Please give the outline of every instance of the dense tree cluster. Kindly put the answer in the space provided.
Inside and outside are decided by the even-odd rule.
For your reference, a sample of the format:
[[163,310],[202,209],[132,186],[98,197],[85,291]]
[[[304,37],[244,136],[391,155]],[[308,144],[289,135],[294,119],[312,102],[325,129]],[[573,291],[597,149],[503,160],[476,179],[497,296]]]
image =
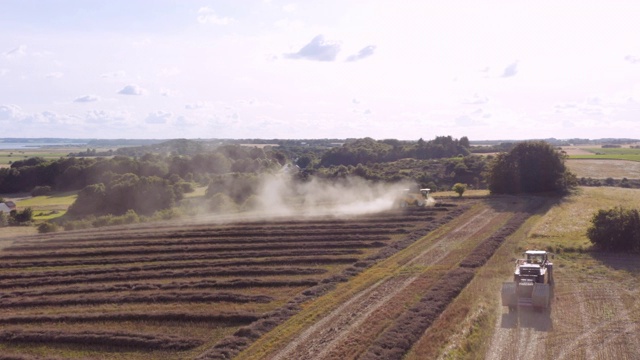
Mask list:
[[511,194],[549,192],[565,192],[577,184],[576,176],[567,170],[564,163],[565,155],[546,142],[540,141],[526,141],[518,144],[509,152],[498,154],[491,165],[488,182],[491,193],[506,193]]
[[454,139],[450,136],[443,136],[427,142],[420,138],[417,142],[403,142],[396,140],[385,140],[377,141],[370,138],[358,139],[347,142],[341,146],[333,148],[324,153],[320,161],[320,165],[326,167],[344,165],[353,165],[396,161],[404,158],[425,159],[436,159],[454,157],[459,155],[464,156],[471,154],[469,150],[470,145],[467,137],[462,137],[460,140]]
[[9,168],[0,169],[0,193],[31,192],[35,197],[57,191],[80,190],[77,200],[69,209],[69,216],[123,216],[129,211],[147,216],[156,211],[169,209],[197,184],[208,185],[206,196],[212,208],[242,207],[253,200],[260,184],[259,174],[265,172],[291,171],[298,181],[305,182],[313,176],[328,179],[339,179],[355,176],[373,181],[390,182],[409,180],[434,190],[449,190],[454,183],[463,183],[478,188],[484,185],[482,174],[486,171],[487,157],[470,155],[468,138],[455,139],[450,136],[442,136],[430,141],[404,141],[388,139],[378,141],[370,138],[341,140],[331,139],[297,141],[293,140],[264,140],[264,146],[241,146],[242,140],[213,142],[178,139],[164,142],[155,141],[101,153],[92,149],[55,160],[36,158],[14,161]]
[[604,250],[613,251],[628,251],[640,253],[640,212],[636,209],[628,209],[620,207],[607,210],[600,210],[592,217],[591,224],[587,231],[587,235],[591,242],[599,248]]
[[262,149],[233,145],[219,147],[216,151],[199,153],[192,156],[182,155],[166,155],[147,153],[139,157],[117,156],[110,158],[78,158],[72,157],[55,160],[47,160],[37,157],[13,162],[10,168],[0,168],[0,193],[31,192],[34,188],[47,186],[56,191],[79,190],[89,185],[109,182],[113,176],[130,173],[142,177],[154,176],[167,179],[174,175],[188,181],[195,181],[207,184],[211,174],[224,174],[229,172],[248,173],[258,172],[268,169],[279,169],[284,157],[276,152],[266,152]]
[[156,211],[171,208],[177,200],[182,199],[182,193],[178,187],[166,180],[155,176],[141,177],[131,173],[114,176],[106,186],[102,183],[90,185],[80,191],[77,198],[68,211],[71,215],[93,214],[98,215],[111,214],[120,215],[132,210],[139,214],[150,215]]

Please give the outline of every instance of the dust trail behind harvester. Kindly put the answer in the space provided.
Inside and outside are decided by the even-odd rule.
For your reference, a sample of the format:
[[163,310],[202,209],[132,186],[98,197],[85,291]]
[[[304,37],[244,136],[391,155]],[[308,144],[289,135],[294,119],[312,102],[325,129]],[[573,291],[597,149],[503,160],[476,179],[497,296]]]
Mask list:
[[304,183],[293,180],[290,175],[281,173],[273,175],[266,175],[263,179],[257,197],[257,206],[253,209],[256,215],[269,217],[276,216],[306,217],[325,216],[345,217],[380,212],[393,208],[396,200],[403,189],[410,187],[411,183],[399,183],[391,184],[375,183],[356,177],[352,177],[332,181],[316,178]]

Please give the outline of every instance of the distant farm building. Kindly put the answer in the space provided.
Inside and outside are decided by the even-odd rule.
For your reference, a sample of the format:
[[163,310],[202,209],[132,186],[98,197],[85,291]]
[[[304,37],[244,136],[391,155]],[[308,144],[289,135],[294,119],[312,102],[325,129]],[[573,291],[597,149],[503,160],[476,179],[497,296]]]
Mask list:
[[16,210],[16,206],[14,202],[12,201],[6,201],[8,202],[0,203],[0,212],[4,212],[9,213],[14,210]]

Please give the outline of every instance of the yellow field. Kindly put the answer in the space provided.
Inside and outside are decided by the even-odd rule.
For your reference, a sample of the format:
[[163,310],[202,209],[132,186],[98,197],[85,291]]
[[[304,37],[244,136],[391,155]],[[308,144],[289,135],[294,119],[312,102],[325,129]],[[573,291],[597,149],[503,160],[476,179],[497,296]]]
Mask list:
[[631,179],[640,179],[640,162],[634,161],[605,159],[601,160],[595,159],[569,159],[566,164],[570,171],[574,172],[578,178],[586,177],[584,178],[604,179],[609,178],[620,179],[624,178]]

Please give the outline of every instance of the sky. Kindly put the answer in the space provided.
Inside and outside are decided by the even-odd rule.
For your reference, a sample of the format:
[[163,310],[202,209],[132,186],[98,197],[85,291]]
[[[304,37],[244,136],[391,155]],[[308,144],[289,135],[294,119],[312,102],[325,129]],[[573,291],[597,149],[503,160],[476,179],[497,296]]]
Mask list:
[[290,1],[268,0],[0,0],[0,137],[30,137],[161,139],[259,138],[264,139],[361,138],[415,140],[447,135],[479,140],[559,138],[640,138],[640,4],[636,1],[436,1],[318,0]]

